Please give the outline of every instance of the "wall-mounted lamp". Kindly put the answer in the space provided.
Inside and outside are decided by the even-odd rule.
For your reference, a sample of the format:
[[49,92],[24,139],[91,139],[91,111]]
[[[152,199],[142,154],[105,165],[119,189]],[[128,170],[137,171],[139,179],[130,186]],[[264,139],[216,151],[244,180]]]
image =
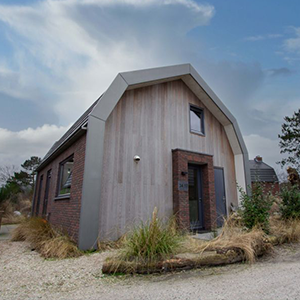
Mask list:
[[140,156],[136,155],[135,154],[134,158],[133,158],[136,163],[137,163],[141,160]]
[[186,176],[188,173],[189,172],[182,171],[181,174],[182,176]]

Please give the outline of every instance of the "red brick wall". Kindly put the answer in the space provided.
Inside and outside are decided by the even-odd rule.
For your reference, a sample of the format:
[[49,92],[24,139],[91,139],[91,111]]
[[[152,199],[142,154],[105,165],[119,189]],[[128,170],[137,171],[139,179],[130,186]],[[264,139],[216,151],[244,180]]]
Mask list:
[[[261,183],[263,186],[263,190],[266,195],[267,193],[271,192],[271,194],[275,196],[276,195],[280,192],[279,182],[271,183],[273,182],[261,182]],[[255,184],[255,182],[252,182],[252,189],[254,188]]]
[[[43,184],[41,192],[41,197],[38,216],[42,216],[43,204],[45,192],[48,170],[52,169],[52,173],[49,192],[47,212],[50,223],[64,230],[76,241],[78,241],[79,223],[80,217],[81,201],[84,167],[85,158],[86,134],[84,134],[66,150],[57,157],[38,173],[37,184],[35,195],[35,205],[34,212],[36,212],[37,199],[39,190],[39,183],[41,175],[43,175]],[[70,194],[70,198],[57,200],[55,199],[57,191],[59,166],[60,162],[72,155],[74,155],[74,166],[72,178],[72,185]]]
[[[189,208],[189,195],[188,191],[180,191],[178,187],[178,182],[183,181],[188,182],[188,164],[197,164],[202,166],[202,174],[203,194],[204,226],[206,230],[212,230],[216,225],[216,217],[217,219],[216,210],[214,176],[213,157],[209,155],[177,149],[172,151],[173,157],[173,190],[174,212],[178,218],[179,226],[184,229],[190,229]],[[183,176],[182,172],[187,174]]]

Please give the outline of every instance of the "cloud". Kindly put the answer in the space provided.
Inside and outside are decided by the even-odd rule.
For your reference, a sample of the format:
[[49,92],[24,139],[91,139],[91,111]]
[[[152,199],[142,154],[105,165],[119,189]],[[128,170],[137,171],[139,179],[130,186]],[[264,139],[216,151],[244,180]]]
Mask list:
[[[279,75],[289,73],[283,68],[264,71],[259,63],[249,63],[222,61],[218,62],[208,61],[201,51],[203,40],[192,40],[188,33],[196,27],[209,25],[215,13],[214,6],[207,4],[200,4],[199,1],[187,0],[49,0],[26,6],[8,5],[0,5],[0,22],[4,23],[5,35],[13,50],[0,60],[0,98],[1,108],[7,101],[11,102],[9,109],[19,110],[18,116],[24,115],[23,119],[36,119],[36,123],[28,123],[33,129],[24,129],[38,138],[40,142],[31,142],[21,137],[23,130],[17,129],[7,117],[0,126],[11,123],[9,130],[1,129],[1,134],[6,136],[6,141],[0,141],[0,162],[11,161],[16,164],[32,155],[43,155],[69,124],[75,121],[89,105],[105,91],[118,72],[180,63],[191,62],[237,118],[245,135],[256,133],[263,137],[270,133],[279,123],[272,114],[278,118],[279,114],[271,100],[265,101],[266,96],[256,97],[263,88],[265,81]],[[261,36],[270,39],[281,37],[275,34]],[[279,97],[275,102],[279,110],[286,109],[280,105]],[[43,139],[41,133],[43,129],[48,139]],[[59,124],[55,127],[42,124]],[[1,147],[6,147],[4,152]],[[2,110],[8,112],[7,108]]]
[[14,165],[18,166],[31,156],[37,155],[35,156],[43,157],[55,141],[61,137],[63,133],[67,130],[69,126],[63,126],[59,127],[55,125],[44,125],[35,129],[30,128],[23,130],[14,132],[6,129],[0,128],[0,165]]
[[293,53],[300,54],[300,27],[292,27],[293,32],[295,36],[296,37],[286,39],[284,42],[284,49],[289,52]]
[[[2,88],[7,88],[4,92],[12,96],[21,96],[29,101],[42,101],[57,114],[62,125],[68,124],[81,114],[99,95],[103,93],[118,72],[129,70],[177,63],[182,62],[186,33],[195,27],[208,24],[215,12],[214,7],[208,4],[201,4],[192,0],[150,0],[146,1],[120,0],[109,1],[105,0],[65,0],[59,1],[49,0],[36,3],[30,6],[0,5],[0,20],[6,24],[6,33],[14,50],[14,66],[7,66],[0,76],[5,77]],[[180,50],[173,51],[180,46]],[[10,85],[5,84],[9,81]]]
[[264,40],[270,39],[274,39],[283,37],[283,35],[281,34],[268,34],[266,35],[262,35],[250,36],[243,39],[246,41],[252,41],[252,42]]
[[266,71],[268,75],[269,76],[273,77],[282,76],[289,76],[295,73],[296,72],[288,68],[284,67],[281,68],[277,68],[271,69],[266,70]]
[[[16,120],[5,119],[0,126],[0,162],[18,164],[31,155],[44,155],[53,142],[63,134],[67,126],[80,116],[84,110],[104,92],[118,72],[164,65],[180,63],[187,57],[186,53],[189,49],[186,35],[192,28],[208,25],[215,12],[214,6],[207,4],[202,4],[193,0],[113,0],[48,0],[34,3],[30,5],[0,5],[0,21],[6,37],[5,43],[11,45],[11,51],[0,58],[0,101],[3,113],[14,110],[13,115],[19,119],[22,127],[26,119],[35,119],[37,123],[27,121],[34,129],[21,130],[16,124]],[[49,123],[51,118],[58,126],[42,124]],[[1,128],[6,125],[10,130]]]

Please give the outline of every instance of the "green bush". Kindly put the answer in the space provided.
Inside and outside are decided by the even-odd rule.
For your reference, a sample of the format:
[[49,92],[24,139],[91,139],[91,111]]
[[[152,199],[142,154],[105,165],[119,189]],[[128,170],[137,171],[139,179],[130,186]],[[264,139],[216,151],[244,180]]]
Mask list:
[[284,188],[281,193],[280,195],[282,199],[282,204],[281,202],[280,208],[281,214],[283,219],[291,219],[300,218],[300,191],[299,187],[295,186],[294,187],[288,188]]
[[256,226],[261,227],[265,232],[269,232],[269,226],[270,210],[273,203],[272,197],[271,197],[270,193],[264,194],[264,188],[263,184],[259,183],[255,183],[251,191],[251,195],[248,195],[242,188],[238,188],[241,194],[241,210],[240,212],[243,224],[249,229],[251,229]]
[[126,260],[134,260],[138,259],[146,262],[150,262],[164,258],[174,253],[178,248],[180,244],[181,237],[177,231],[176,228],[175,220],[170,220],[166,225],[157,218],[157,210],[155,209],[153,213],[152,220],[149,222],[144,222],[139,226],[133,229],[132,232],[127,235],[123,242],[121,256]]

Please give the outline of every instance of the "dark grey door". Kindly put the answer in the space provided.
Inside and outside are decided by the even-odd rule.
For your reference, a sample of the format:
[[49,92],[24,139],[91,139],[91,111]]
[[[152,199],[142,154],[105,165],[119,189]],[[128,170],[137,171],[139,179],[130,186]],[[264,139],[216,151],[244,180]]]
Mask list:
[[189,166],[188,172],[189,194],[189,209],[190,225],[190,229],[194,231],[200,230],[203,229],[204,225],[203,218],[203,212],[202,189],[202,181],[201,179],[202,171],[200,166],[190,165]]
[[215,186],[216,207],[217,217],[217,226],[220,227],[222,226],[224,221],[224,217],[227,215],[226,202],[225,186],[224,181],[224,172],[223,168],[214,168]]

